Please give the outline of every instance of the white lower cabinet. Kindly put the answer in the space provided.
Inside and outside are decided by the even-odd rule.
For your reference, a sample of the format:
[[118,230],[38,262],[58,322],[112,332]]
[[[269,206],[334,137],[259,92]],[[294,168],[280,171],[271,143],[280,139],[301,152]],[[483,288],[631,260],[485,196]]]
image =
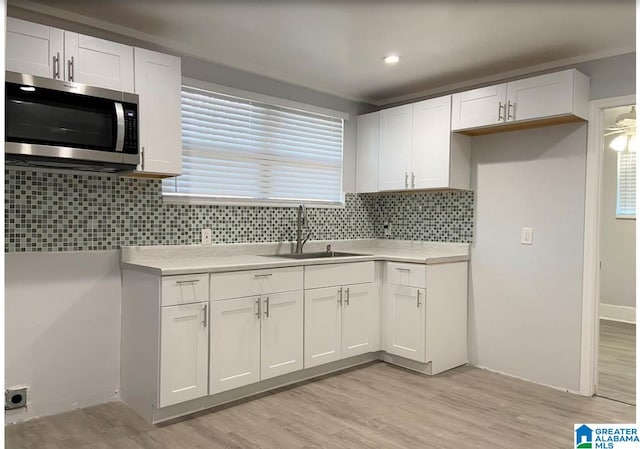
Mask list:
[[261,335],[260,342],[261,367],[260,376],[262,380],[289,373],[303,368],[303,296],[301,291],[294,291],[263,296],[262,301]]
[[209,334],[208,329],[207,302],[193,304],[162,307],[161,316],[160,390],[160,407],[166,406],[201,397],[207,395],[207,376],[208,344]]
[[467,293],[468,263],[464,261],[429,265],[402,263],[387,263],[385,279],[386,289],[384,304],[385,352],[423,363],[431,363],[430,374],[435,374],[467,363]]
[[241,298],[217,301],[211,302],[211,325],[210,380],[210,393],[213,394],[246,385],[260,380],[260,334],[259,297]]
[[379,330],[372,319],[377,302],[377,298],[374,291],[375,283],[370,283],[305,290],[305,369],[349,357],[377,350],[372,343]]
[[309,290],[305,290],[305,295],[304,358],[304,367],[308,368],[341,359],[341,344],[342,310],[340,288],[334,287],[328,287]]
[[387,352],[420,362],[425,362],[425,339],[426,323],[424,299],[425,295],[425,289],[399,285],[389,285],[386,299],[387,305],[385,318],[387,322],[387,341],[386,348]]

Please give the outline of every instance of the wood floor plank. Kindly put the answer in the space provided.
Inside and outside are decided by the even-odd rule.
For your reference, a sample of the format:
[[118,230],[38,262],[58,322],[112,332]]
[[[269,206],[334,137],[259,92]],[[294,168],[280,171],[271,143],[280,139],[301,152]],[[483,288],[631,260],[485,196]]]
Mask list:
[[[480,447],[511,449],[538,447],[551,449],[571,447],[573,424],[580,422],[635,422],[635,406],[596,397],[585,398],[471,367],[462,367],[437,376],[427,377],[381,362],[309,382],[211,413],[201,413],[160,426],[150,425],[123,404],[116,402],[5,427],[6,448],[11,449],[328,449],[398,449],[413,448],[476,449]],[[544,429],[544,441],[539,438]]]
[[636,366],[635,324],[621,323],[608,320],[600,320],[599,369],[599,375],[597,393],[600,396],[629,403],[636,404],[635,378]]

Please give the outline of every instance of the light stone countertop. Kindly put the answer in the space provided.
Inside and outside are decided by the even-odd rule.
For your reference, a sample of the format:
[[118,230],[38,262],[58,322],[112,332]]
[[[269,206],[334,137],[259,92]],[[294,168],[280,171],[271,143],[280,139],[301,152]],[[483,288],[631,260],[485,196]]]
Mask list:
[[331,244],[333,251],[357,253],[362,256],[303,259],[294,259],[264,256],[269,255],[291,253],[294,245],[290,242],[275,243],[196,245],[152,246],[122,247],[122,268],[140,270],[160,275],[173,275],[212,272],[221,272],[323,264],[356,262],[377,260],[382,261],[433,264],[463,261],[469,261],[469,244],[465,243],[420,242],[412,241],[364,239],[360,240],[316,241],[308,242],[304,248],[304,253],[325,251],[326,245]]

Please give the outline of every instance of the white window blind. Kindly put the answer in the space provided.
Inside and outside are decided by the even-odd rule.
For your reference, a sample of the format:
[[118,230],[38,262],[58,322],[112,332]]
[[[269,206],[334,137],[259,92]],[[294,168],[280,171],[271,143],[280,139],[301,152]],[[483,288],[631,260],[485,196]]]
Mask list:
[[617,197],[616,216],[623,218],[635,218],[636,212],[636,152],[625,151],[618,153],[617,168]]
[[163,181],[163,194],[168,195],[247,201],[342,203],[343,119],[263,103],[190,87],[182,86],[182,132],[183,172],[181,176]]

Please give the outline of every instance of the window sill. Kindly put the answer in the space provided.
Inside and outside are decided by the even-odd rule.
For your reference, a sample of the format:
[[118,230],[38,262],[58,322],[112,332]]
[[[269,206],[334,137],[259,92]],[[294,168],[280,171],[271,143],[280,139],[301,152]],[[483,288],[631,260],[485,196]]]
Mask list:
[[634,215],[617,215],[616,214],[615,219],[624,220],[635,220],[636,218],[636,216]]
[[344,200],[341,202],[334,202],[295,200],[268,200],[246,199],[234,198],[212,197],[163,193],[162,196],[164,204],[182,204],[205,205],[230,206],[259,207],[276,207],[287,208],[296,207],[303,203],[306,207],[317,208],[345,208]]

